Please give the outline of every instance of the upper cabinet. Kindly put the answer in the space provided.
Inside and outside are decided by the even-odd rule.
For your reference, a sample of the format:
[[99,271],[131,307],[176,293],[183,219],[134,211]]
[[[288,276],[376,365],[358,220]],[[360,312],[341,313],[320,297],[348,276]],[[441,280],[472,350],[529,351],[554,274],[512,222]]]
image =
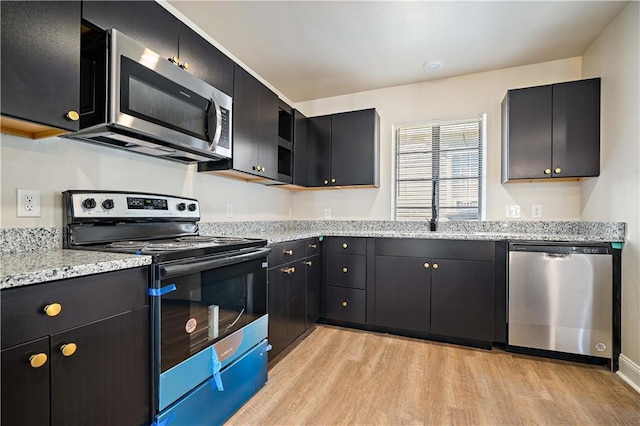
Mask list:
[[375,109],[367,109],[310,118],[308,122],[307,136],[307,186],[313,187],[334,186],[360,186],[379,187],[379,117]]
[[156,2],[144,1],[91,1],[83,3],[82,18],[101,29],[116,29],[120,31],[161,56],[166,58],[204,81],[229,95],[233,95],[233,61],[197,33],[187,26]]
[[598,176],[600,171],[600,78],[590,79],[521,89],[509,90],[502,103],[502,181],[556,178],[577,178]]
[[1,122],[2,132],[33,138],[46,137],[78,130],[80,70],[80,46],[81,2],[64,2],[2,1],[1,6],[1,91],[2,95],[1,110],[2,117]]

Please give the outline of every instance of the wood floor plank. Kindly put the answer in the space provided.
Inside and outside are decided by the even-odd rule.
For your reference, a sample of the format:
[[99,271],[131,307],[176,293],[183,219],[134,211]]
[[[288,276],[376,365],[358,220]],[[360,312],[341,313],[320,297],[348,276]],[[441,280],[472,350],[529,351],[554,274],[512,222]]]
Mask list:
[[270,367],[268,383],[228,421],[228,425],[476,425],[640,425],[640,395],[607,368],[509,353],[497,350],[489,351],[323,325],[318,325],[307,337]]

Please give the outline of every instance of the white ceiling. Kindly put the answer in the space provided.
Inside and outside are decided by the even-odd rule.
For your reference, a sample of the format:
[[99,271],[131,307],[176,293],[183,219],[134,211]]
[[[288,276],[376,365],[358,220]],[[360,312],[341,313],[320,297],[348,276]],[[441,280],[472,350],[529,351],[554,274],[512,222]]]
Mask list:
[[[625,6],[628,2],[602,1],[504,2],[470,1],[197,1],[173,0],[169,3],[290,100],[296,102],[534,63],[580,56]],[[443,64],[439,70],[426,72],[423,63],[437,60]]]

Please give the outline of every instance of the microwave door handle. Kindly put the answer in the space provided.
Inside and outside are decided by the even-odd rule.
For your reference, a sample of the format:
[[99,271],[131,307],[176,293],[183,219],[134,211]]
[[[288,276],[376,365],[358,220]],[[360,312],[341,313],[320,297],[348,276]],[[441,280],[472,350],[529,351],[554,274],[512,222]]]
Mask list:
[[[207,110],[207,136],[211,144],[210,148],[213,152],[218,144],[221,136],[222,130],[222,116],[221,109],[219,105],[215,100],[216,99],[211,98],[208,105]],[[213,137],[210,133],[211,114],[215,114],[215,121],[216,123],[215,130]]]

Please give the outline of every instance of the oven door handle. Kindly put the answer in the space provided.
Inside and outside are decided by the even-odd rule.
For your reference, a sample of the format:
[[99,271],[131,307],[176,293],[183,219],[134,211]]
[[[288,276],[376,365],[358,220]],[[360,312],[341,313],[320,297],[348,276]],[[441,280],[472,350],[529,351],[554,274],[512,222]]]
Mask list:
[[162,266],[160,268],[160,278],[163,279],[190,274],[240,263],[266,257],[271,250],[270,248],[262,248],[251,252],[205,260],[185,264]]

